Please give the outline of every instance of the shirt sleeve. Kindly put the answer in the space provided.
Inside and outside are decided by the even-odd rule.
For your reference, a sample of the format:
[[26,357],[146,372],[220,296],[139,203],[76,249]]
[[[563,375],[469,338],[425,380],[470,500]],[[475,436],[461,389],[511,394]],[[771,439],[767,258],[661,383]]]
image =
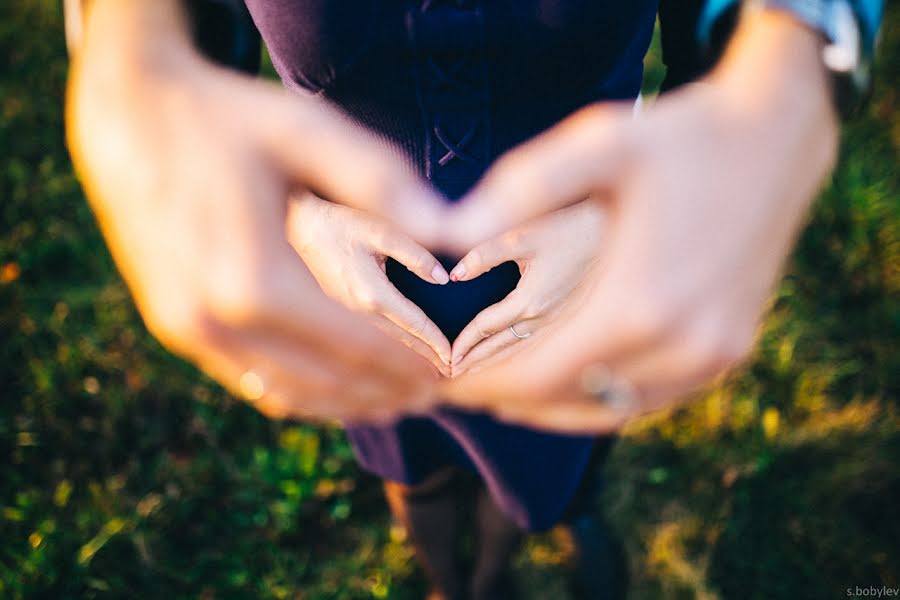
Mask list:
[[[878,30],[883,14],[884,0],[847,0],[859,20],[863,45],[863,52],[868,56],[872,55]],[[700,16],[698,23],[698,39],[703,44],[708,43],[711,33],[716,22],[727,12],[737,4],[739,0],[707,0],[705,7]]]

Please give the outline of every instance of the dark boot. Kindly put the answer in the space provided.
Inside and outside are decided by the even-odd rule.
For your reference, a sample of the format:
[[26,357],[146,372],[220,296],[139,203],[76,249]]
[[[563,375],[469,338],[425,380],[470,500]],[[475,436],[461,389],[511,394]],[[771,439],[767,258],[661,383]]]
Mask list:
[[428,600],[464,600],[463,578],[456,559],[456,543],[460,527],[459,508],[455,470],[440,471],[421,485],[411,486],[389,481],[384,482],[385,494],[394,517],[404,526],[415,549],[415,557],[425,572],[432,587]]
[[573,600],[621,600],[626,597],[627,583],[627,568],[621,543],[615,537],[599,515],[584,514],[576,517],[567,522],[575,548],[573,561],[570,566],[569,587]]
[[471,600],[512,600],[516,597],[511,576],[511,559],[524,537],[524,531],[515,524],[496,504],[487,489],[482,486],[478,493],[476,502],[477,542],[477,554],[471,578]]
[[614,442],[614,437],[600,437],[575,497],[563,521],[563,526],[568,528],[574,547],[573,559],[569,567],[569,587],[573,600],[620,600],[625,598],[627,593],[627,564],[623,546],[612,530],[605,523],[598,503],[602,488],[602,468]]

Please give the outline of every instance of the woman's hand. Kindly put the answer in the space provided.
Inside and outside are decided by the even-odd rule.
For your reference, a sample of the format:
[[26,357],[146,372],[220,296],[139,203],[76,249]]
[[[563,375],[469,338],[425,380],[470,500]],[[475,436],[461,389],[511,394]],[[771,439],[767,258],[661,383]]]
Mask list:
[[469,251],[450,273],[450,278],[456,281],[470,280],[507,261],[515,261],[522,275],[516,289],[500,302],[483,310],[465,328],[453,343],[452,373],[457,377],[470,370],[474,372],[494,360],[500,359],[524,344],[537,342],[542,334],[542,329],[556,318],[562,308],[592,269],[599,252],[602,222],[602,208],[596,203],[586,201],[548,214],[481,244]]
[[383,418],[429,406],[436,371],[427,361],[327,297],[287,241],[285,231],[289,194],[311,189],[321,197],[384,215],[425,239],[434,234],[440,218],[441,201],[383,148],[323,104],[282,91],[275,86],[212,67],[192,50],[176,0],[93,0],[87,19],[84,40],[73,64],[67,100],[67,132],[73,160],[113,256],[150,331],[169,349],[195,363],[224,385],[255,400],[258,408],[270,416],[357,419]]
[[635,121],[629,108],[591,106],[499,160],[450,221],[462,249],[541,212],[592,197],[608,206],[602,252],[583,301],[564,314],[513,357],[447,383],[441,392],[463,405],[491,410],[504,419],[562,431],[599,431],[615,429],[633,415],[668,406],[742,359],[751,349],[757,324],[814,196],[836,157],[837,125],[820,56],[819,37],[778,11],[768,11],[744,20],[722,64],[707,81],[663,97]]
[[450,344],[438,327],[428,318],[422,310],[399,292],[387,278],[385,268],[387,257],[392,258],[425,280],[440,286],[449,282],[449,275],[430,252],[383,220],[362,211],[328,202],[308,193],[292,201],[288,219],[288,238],[327,295],[353,310],[367,315],[382,331],[399,340],[428,360],[445,376],[450,376]]

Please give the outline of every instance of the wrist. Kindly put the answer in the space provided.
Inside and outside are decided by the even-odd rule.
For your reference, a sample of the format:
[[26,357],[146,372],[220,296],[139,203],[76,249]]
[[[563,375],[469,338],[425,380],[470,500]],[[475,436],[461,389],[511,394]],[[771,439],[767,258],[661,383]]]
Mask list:
[[145,0],[125,2],[118,0],[92,0],[84,17],[83,40],[73,63],[74,75],[84,75],[95,81],[115,81],[127,86],[148,81],[164,81],[178,77],[188,67],[200,61],[200,57],[193,47],[186,17],[179,0]]
[[146,122],[140,113],[149,109],[158,112],[167,97],[177,100],[192,94],[191,89],[200,78],[205,63],[192,46],[185,19],[178,0],[92,0],[85,15],[83,40],[72,60],[66,97],[67,134],[74,159],[83,144],[89,145],[101,125],[108,124],[114,128]]
[[744,15],[724,56],[709,78],[710,82],[730,91],[734,105],[748,110],[769,111],[775,109],[795,109],[821,117],[831,111],[829,80],[821,56],[824,43],[819,34],[788,13],[773,9],[765,9],[748,13]]
[[[86,189],[96,187],[95,177],[121,169],[120,159],[131,144],[146,142],[160,115],[173,106],[185,106],[195,95],[196,83],[202,73],[203,60],[193,51],[178,0],[94,0],[87,5],[82,43],[73,57],[66,91],[65,110],[66,138],[74,166]],[[103,195],[87,193],[93,203]]]
[[776,10],[762,10],[744,15],[723,59],[706,81],[713,90],[718,110],[733,122],[746,124],[743,131],[774,148],[776,144],[789,152],[813,153],[821,151],[820,172],[815,175],[820,178],[833,161],[837,146],[839,128],[837,116],[831,96],[829,78],[821,59],[822,42],[820,35],[787,13]]

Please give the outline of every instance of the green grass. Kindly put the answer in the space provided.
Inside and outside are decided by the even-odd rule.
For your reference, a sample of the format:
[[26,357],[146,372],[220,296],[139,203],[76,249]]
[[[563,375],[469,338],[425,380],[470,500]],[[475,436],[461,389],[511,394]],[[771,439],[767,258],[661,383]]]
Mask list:
[[[110,260],[71,169],[63,141],[61,110],[66,65],[58,1],[18,0],[0,8],[0,242],[0,598],[416,598],[424,589],[400,530],[392,529],[377,481],[358,471],[341,431],[269,422],[163,351],[145,331]],[[900,71],[900,8],[893,4],[885,22],[877,91],[867,113],[846,127],[841,164],[818,204],[777,294],[761,342],[750,364],[689,407],[637,424],[622,437],[609,464],[602,508],[624,539],[629,552],[633,598],[839,598],[854,586],[900,585],[900,352],[900,125],[896,109]],[[561,598],[560,571],[569,547],[561,531],[531,539],[517,559],[517,571],[534,598]],[[651,77],[659,78],[658,61],[650,57]]]

